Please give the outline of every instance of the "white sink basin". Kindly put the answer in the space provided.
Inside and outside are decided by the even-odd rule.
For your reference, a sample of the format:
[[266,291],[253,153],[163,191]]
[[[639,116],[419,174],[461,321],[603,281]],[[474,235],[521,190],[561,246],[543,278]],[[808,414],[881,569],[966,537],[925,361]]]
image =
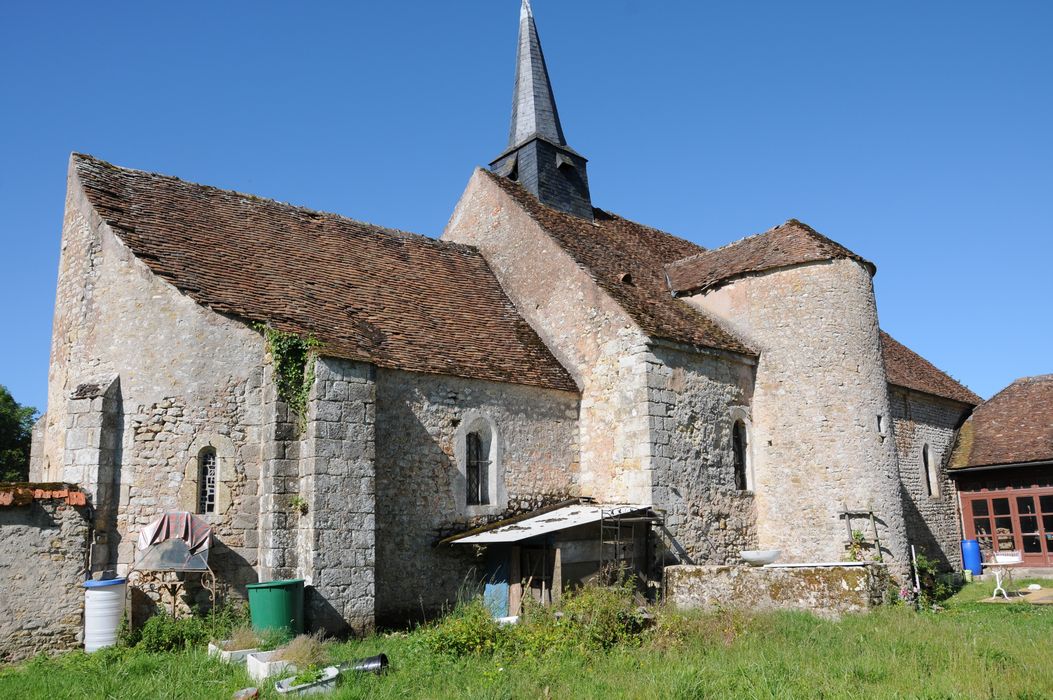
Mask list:
[[743,561],[752,566],[763,566],[775,562],[781,556],[781,550],[744,550],[740,552],[740,557]]

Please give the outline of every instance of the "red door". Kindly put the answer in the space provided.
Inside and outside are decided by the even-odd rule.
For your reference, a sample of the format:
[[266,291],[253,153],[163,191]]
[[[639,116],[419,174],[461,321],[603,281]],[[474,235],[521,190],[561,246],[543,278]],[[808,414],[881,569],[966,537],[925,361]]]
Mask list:
[[964,524],[967,538],[977,539],[983,552],[989,557],[991,552],[1013,551],[1022,553],[1024,566],[1053,566],[1053,488],[1029,489],[962,493]]

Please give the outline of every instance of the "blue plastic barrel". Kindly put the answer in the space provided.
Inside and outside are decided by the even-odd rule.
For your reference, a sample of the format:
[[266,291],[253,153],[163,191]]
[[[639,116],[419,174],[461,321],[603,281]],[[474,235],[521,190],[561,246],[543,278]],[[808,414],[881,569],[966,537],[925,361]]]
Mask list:
[[979,545],[977,540],[968,540],[961,540],[961,547],[963,563],[964,568],[970,571],[975,575],[982,575],[981,555]]

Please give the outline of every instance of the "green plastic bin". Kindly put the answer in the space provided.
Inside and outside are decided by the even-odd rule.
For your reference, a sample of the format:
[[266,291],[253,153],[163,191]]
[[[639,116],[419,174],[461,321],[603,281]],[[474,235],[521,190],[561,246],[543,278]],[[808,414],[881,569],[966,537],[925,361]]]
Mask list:
[[303,633],[304,579],[292,579],[267,582],[247,585],[252,626],[256,631],[279,630],[295,635]]

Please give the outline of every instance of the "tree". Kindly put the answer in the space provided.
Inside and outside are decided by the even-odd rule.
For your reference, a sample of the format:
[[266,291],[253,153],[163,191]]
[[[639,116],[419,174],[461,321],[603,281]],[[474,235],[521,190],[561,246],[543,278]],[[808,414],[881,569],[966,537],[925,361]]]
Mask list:
[[32,435],[32,429],[38,413],[34,407],[20,405],[13,397],[6,387],[0,384],[0,481],[28,481],[29,463]]

